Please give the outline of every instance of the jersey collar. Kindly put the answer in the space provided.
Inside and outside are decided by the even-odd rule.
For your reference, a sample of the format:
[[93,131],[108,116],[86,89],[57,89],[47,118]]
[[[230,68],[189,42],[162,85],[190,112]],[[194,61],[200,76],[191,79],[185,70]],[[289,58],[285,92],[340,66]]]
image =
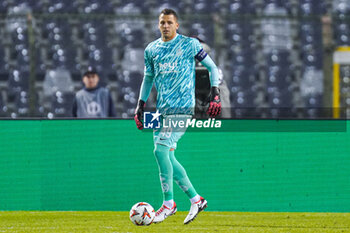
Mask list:
[[175,41],[175,40],[178,36],[180,34],[176,33],[175,37],[172,39],[168,41],[166,41],[166,42],[161,39],[160,39],[162,43],[167,44],[169,44]]

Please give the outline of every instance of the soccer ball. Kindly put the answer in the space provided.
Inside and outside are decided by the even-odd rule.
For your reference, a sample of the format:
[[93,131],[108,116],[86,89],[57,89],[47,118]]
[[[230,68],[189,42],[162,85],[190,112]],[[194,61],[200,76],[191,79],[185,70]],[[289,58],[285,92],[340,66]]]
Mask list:
[[153,207],[149,204],[145,202],[139,202],[132,206],[132,207],[130,211],[130,216],[129,214],[130,219],[135,225],[139,226],[150,225],[153,221],[155,216],[155,212]]

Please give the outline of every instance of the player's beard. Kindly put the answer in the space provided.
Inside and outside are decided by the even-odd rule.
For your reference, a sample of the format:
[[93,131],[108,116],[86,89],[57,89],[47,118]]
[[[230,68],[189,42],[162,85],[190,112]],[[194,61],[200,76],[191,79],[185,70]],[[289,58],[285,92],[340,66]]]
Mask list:
[[173,34],[169,31],[164,32],[164,30],[162,34],[163,39],[167,41],[172,39],[175,35]]

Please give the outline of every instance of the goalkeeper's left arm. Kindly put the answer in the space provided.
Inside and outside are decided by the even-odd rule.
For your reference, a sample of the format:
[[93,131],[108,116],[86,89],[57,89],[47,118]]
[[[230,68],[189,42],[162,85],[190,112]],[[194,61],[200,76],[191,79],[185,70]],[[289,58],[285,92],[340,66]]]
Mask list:
[[148,75],[146,74],[141,85],[139,98],[138,103],[136,108],[135,113],[134,119],[136,123],[138,129],[142,130],[143,128],[143,123],[142,119],[144,110],[145,104],[151,92],[153,84],[153,76]]
[[202,65],[206,67],[208,69],[209,73],[209,77],[211,85],[210,100],[210,104],[207,113],[210,117],[215,117],[220,114],[221,110],[221,105],[219,85],[219,72],[217,67],[208,54],[204,59],[200,61]]

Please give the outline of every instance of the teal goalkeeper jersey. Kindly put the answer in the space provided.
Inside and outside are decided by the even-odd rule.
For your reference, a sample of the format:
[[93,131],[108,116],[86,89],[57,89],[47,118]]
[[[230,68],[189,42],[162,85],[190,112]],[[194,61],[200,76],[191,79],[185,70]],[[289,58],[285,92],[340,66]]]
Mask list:
[[176,114],[194,114],[195,98],[195,57],[199,60],[203,60],[207,54],[204,51],[200,42],[196,39],[177,34],[176,37],[169,41],[165,42],[160,38],[150,43],[145,50],[144,56],[145,62],[145,76],[149,76],[153,77],[157,92],[157,108],[159,112],[165,115]]

